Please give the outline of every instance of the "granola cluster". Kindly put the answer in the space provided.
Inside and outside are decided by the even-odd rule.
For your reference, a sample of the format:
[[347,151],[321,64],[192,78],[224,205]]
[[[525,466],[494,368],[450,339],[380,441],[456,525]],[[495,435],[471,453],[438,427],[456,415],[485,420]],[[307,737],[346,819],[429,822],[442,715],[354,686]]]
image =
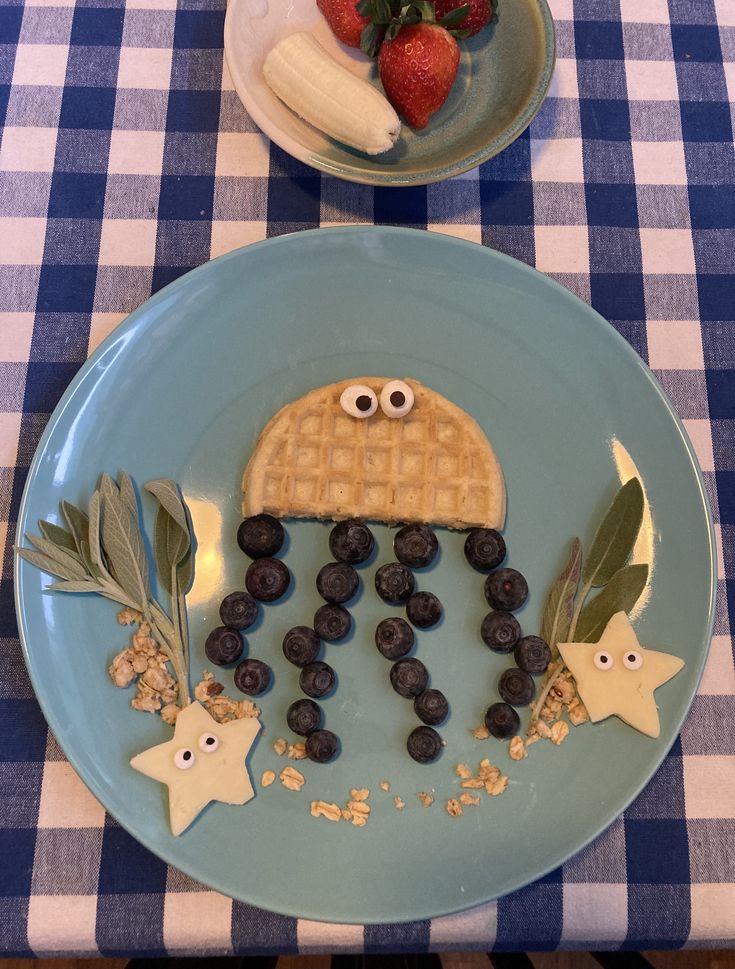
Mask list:
[[[513,737],[509,745],[509,756],[514,760],[520,760],[527,756],[527,748],[541,739],[548,739],[558,747],[569,734],[569,724],[577,726],[589,721],[589,715],[577,692],[576,683],[571,673],[559,661],[549,666],[542,689],[547,692],[537,717],[530,721],[525,740],[519,736]],[[568,719],[564,719],[564,713]]]
[[[178,685],[171,671],[169,659],[152,636],[150,626],[139,612],[125,607],[116,618],[120,625],[138,627],[132,632],[130,644],[114,656],[108,671],[113,683],[120,688],[127,688],[135,681],[137,694],[131,699],[131,705],[134,709],[159,714],[166,722],[173,725],[181,708],[178,704]],[[212,672],[204,671],[202,680],[194,687],[194,696],[208,711],[213,718],[220,723],[260,715],[260,709],[250,700],[235,700],[224,696],[224,686],[216,681]]]
[[131,636],[130,644],[114,657],[108,671],[113,682],[117,687],[125,688],[136,682],[136,694],[131,701],[133,709],[155,713],[160,712],[167,722],[173,723],[179,708],[176,703],[178,693],[176,681],[170,672],[168,658],[151,635],[150,625],[144,620],[141,614],[127,608],[117,615],[118,623],[128,626],[133,624],[137,627]]
[[248,699],[236,700],[224,695],[224,686],[215,680],[214,675],[210,671],[204,670],[202,679],[194,688],[194,696],[208,711],[217,722],[224,723],[234,720],[260,716],[261,711],[259,707]]

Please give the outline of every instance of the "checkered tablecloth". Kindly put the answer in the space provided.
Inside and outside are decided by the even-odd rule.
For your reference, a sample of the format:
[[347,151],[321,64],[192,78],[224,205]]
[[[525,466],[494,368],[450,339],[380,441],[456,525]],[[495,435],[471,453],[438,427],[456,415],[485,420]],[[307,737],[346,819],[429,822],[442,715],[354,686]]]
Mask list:
[[[7,0],[0,8],[0,464],[0,548],[4,549],[0,587],[0,948],[4,954],[223,953],[455,949],[658,948],[731,944],[735,936],[735,678],[731,632],[735,615],[735,33],[735,0],[553,0],[559,57],[550,96],[530,129],[502,155],[461,177],[425,188],[375,190],[322,176],[286,156],[260,134],[238,101],[223,61],[223,0]],[[402,926],[332,926],[268,914],[210,892],[151,856],[108,817],[67,765],[37,706],[22,660],[12,598],[12,552],[19,501],[36,442],[58,398],[89,352],[122,318],[163,285],[211,257],[267,236],[324,225],[373,222],[409,225],[444,232],[499,249],[553,276],[608,318],[653,368],[682,417],[700,458],[714,512],[719,546],[719,600],[711,656],[690,717],[664,765],[628,812],[591,846],[539,884],[465,914]]]

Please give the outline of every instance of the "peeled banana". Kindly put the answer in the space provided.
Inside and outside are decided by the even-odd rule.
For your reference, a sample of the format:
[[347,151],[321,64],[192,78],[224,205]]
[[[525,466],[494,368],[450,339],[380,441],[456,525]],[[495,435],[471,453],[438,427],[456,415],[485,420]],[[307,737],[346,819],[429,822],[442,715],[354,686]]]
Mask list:
[[334,60],[309,32],[296,32],[282,39],[267,55],[263,69],[266,82],[276,95],[300,117],[338,141],[371,155],[380,154],[393,146],[400,132],[400,119],[386,98],[371,84],[358,78]]

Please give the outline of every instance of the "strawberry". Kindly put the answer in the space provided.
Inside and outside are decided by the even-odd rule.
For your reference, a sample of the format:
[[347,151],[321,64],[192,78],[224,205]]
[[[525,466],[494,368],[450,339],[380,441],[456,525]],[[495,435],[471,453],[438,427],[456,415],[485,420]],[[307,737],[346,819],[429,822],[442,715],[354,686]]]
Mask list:
[[378,59],[379,75],[388,99],[398,113],[402,115],[410,126],[417,129],[425,128],[430,116],[444,104],[456,77],[460,56],[457,42],[449,31],[433,22],[423,20],[413,24],[403,24],[392,37],[390,29],[380,48]]
[[356,48],[360,47],[360,40],[362,31],[370,22],[370,18],[359,13],[357,9],[357,0],[316,0],[319,9],[326,19],[337,38],[347,45]]
[[465,17],[461,20],[460,24],[463,31],[468,31],[467,36],[474,36],[489,23],[493,14],[493,0],[435,0],[435,16],[439,21],[452,11],[466,4],[469,8]]

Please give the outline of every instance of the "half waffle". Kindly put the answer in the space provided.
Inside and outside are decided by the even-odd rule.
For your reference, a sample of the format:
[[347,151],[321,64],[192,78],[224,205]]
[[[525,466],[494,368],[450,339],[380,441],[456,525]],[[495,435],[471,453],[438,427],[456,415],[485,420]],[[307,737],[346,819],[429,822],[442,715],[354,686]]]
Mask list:
[[473,418],[444,397],[414,380],[404,379],[416,395],[413,408],[404,418],[389,418],[379,410],[366,420],[349,416],[340,405],[341,392],[352,384],[365,384],[378,394],[391,377],[360,377],[320,387],[283,407],[264,427],[243,475],[243,513],[246,518],[264,511],[278,518],[303,517],[338,520],[354,517],[391,524],[417,522],[462,529],[473,527],[502,527],[505,517],[506,495],[501,467],[487,438]]

